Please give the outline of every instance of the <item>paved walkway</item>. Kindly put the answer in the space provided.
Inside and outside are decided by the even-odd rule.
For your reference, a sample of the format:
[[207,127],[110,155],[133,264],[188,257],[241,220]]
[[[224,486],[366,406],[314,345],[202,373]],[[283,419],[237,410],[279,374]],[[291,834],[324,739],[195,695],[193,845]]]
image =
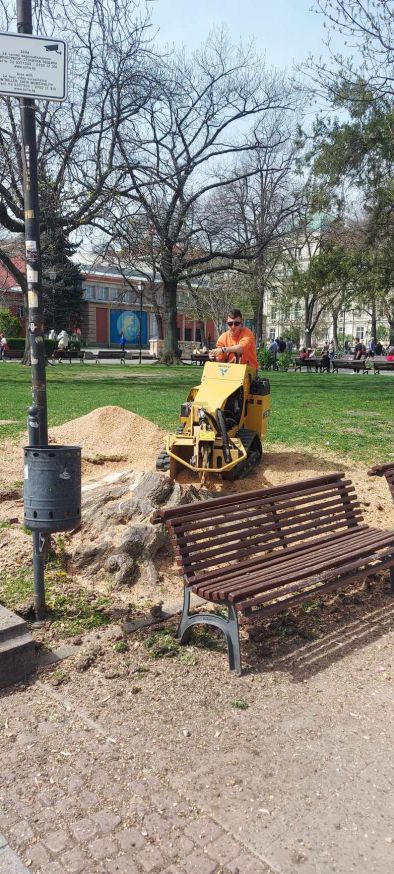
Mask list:
[[394,868],[393,741],[393,608],[390,604],[318,640],[308,642],[256,672],[239,679],[227,673],[225,655],[198,649],[197,664],[176,658],[150,662],[142,643],[130,641],[130,651],[122,657],[105,643],[90,668],[81,673],[64,661],[61,668],[69,673],[61,687],[52,686],[50,675],[2,696],[0,714],[1,742],[0,829],[5,836],[0,853],[0,874],[29,870],[43,874],[281,874],[330,874],[386,874]]

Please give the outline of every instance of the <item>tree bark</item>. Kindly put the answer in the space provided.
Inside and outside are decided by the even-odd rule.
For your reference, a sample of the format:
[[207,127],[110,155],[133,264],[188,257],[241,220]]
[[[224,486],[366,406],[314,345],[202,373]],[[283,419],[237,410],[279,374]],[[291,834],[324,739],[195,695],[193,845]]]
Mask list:
[[391,345],[389,346],[394,345],[394,320],[389,319],[389,343]]
[[304,343],[307,348],[311,348],[312,344],[312,331],[311,324],[313,308],[313,303],[312,306],[306,297],[305,300],[305,316],[304,339]]
[[339,344],[338,337],[338,312],[339,311],[335,310],[332,312],[333,326],[333,340],[336,348],[338,348]]
[[207,346],[207,341],[205,329],[205,323],[203,319],[198,319],[198,324],[200,332],[201,340],[201,345],[203,346]]
[[371,306],[371,338],[374,338],[376,341],[377,335],[377,321],[376,302],[375,298],[373,298]]
[[263,315],[264,301],[265,291],[264,286],[262,282],[258,282],[257,291],[257,303],[255,313],[255,322],[256,344],[258,346],[260,345],[263,339]]
[[178,358],[177,318],[177,280],[163,277],[164,307],[164,327],[165,331],[164,342],[164,360],[166,364],[174,363]]
[[158,335],[158,339],[162,340],[164,338],[163,317],[160,308],[156,307],[154,307],[154,312],[156,319],[157,329]]

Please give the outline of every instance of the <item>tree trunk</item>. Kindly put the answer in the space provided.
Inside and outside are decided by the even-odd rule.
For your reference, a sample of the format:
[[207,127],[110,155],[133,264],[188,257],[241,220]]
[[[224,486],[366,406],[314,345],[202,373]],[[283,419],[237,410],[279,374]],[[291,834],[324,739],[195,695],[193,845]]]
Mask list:
[[336,348],[340,347],[339,346],[338,337],[338,312],[339,311],[335,310],[332,312],[333,324],[333,340]]
[[164,338],[163,316],[160,310],[158,308],[155,312],[157,327],[158,335],[158,339],[163,340]]
[[308,300],[305,298],[305,315],[304,338],[304,344],[307,349],[312,347],[312,341],[311,337],[312,333],[311,323],[311,319],[313,308],[313,304],[311,308]]
[[171,364],[178,360],[177,316],[177,280],[163,278],[164,306],[164,363]]
[[203,346],[207,346],[207,340],[205,330],[205,323],[203,319],[199,319],[198,322],[200,332],[201,340],[201,345]]
[[394,345],[394,320],[390,320],[389,318],[389,343],[391,345],[389,346]]
[[149,285],[149,291],[151,295],[153,310],[156,319],[157,331],[157,337],[160,341],[164,339],[163,320],[163,314],[162,309],[158,302],[157,298],[155,282],[153,280]]
[[376,301],[373,297],[371,309],[371,338],[377,339],[377,320],[376,305]]
[[263,338],[263,318],[264,298],[265,290],[263,284],[259,283],[257,291],[258,291],[257,304],[255,314],[255,323],[256,345],[259,346],[261,345]]

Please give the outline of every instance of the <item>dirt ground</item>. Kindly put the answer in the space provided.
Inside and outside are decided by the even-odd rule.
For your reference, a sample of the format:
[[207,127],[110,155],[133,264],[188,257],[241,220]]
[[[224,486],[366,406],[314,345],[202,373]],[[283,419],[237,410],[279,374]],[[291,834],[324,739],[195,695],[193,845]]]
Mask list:
[[[108,406],[49,430],[50,442],[58,444],[81,445],[83,484],[91,483],[126,469],[147,470],[154,469],[157,455],[164,442],[165,433],[149,421],[119,407]],[[350,463],[329,452],[306,451],[299,447],[271,446],[267,443],[262,463],[253,475],[234,483],[212,478],[209,487],[211,491],[228,492],[247,490],[310,478],[341,469],[353,482],[367,523],[380,528],[394,527],[394,508],[385,481],[379,478],[368,478],[366,465]],[[0,530],[0,553],[2,569],[11,570],[29,562],[31,553],[31,540],[21,527],[23,516],[22,485],[22,448],[26,441],[24,436],[15,443],[0,445],[0,521],[12,521],[11,527]],[[167,559],[163,559],[162,583],[159,595],[167,600],[179,597],[180,589],[177,576]],[[157,594],[154,588],[138,587],[133,585],[133,598],[151,601]],[[199,488],[198,477],[185,471],[180,474],[179,482],[184,485],[192,483]],[[66,548],[71,554],[78,541],[78,537],[66,535]]]
[[[125,625],[116,623],[74,640],[69,657],[47,667],[42,664],[36,681],[2,694],[0,713],[1,749],[0,832],[34,874],[113,874],[296,874],[385,874],[392,869],[394,840],[391,806],[394,781],[392,740],[393,602],[383,576],[369,585],[306,605],[242,634],[244,675],[239,678],[228,673],[226,652],[220,635],[197,633],[191,646],[179,648],[174,640],[176,618],[126,634]],[[130,467],[152,468],[164,435],[154,425],[126,411],[107,407],[50,431],[52,441],[82,444],[84,483]],[[259,471],[241,482],[223,484],[225,491],[253,489],[342,469],[353,481],[367,522],[381,528],[394,527],[394,510],[385,481],[368,477],[363,465],[344,465],[337,457],[269,444]],[[31,561],[31,538],[21,529],[21,442],[1,452],[0,469],[3,493],[0,519],[19,519],[0,531],[0,564],[9,571]],[[170,603],[181,599],[181,584],[168,558],[159,590]],[[130,592],[132,599],[147,597],[136,585]],[[66,538],[67,549],[72,551],[72,538]]]

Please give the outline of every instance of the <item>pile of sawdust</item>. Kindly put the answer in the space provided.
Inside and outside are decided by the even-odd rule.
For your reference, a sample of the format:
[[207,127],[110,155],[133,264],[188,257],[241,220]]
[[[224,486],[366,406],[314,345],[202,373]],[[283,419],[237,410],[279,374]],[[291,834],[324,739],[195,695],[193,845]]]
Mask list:
[[80,445],[82,449],[82,458],[88,462],[108,464],[122,461],[139,470],[147,470],[155,466],[156,457],[163,445],[164,432],[148,420],[120,407],[114,406],[106,406],[97,409],[86,415],[67,422],[60,426],[50,428],[49,433],[50,442],[68,445]]

